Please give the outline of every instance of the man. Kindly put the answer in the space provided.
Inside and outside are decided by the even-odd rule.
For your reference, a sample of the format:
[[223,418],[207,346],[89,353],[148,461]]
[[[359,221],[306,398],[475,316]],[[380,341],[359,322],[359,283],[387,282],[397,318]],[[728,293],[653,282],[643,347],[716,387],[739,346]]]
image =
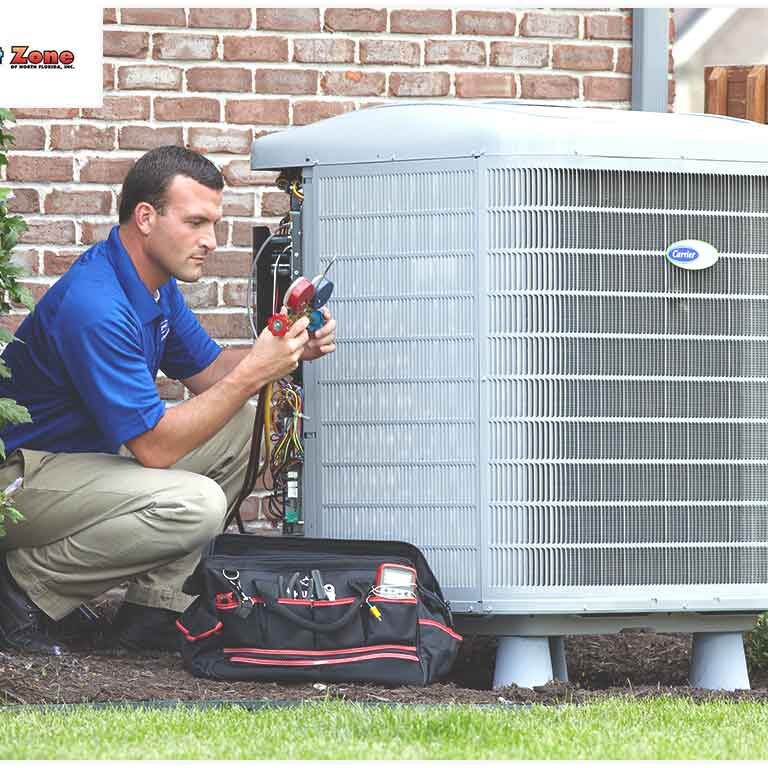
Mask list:
[[[247,402],[265,384],[291,373],[301,360],[313,360],[335,350],[335,322],[326,310],[326,324],[311,340],[303,317],[281,338],[265,330],[248,350],[222,350],[205,332],[184,302],[175,281],[194,282],[201,277],[206,259],[216,246],[214,226],[222,217],[223,179],[215,166],[202,156],[179,147],[160,147],[142,156],[124,180],[118,222],[107,239],[86,251],[45,295],[2,355],[14,374],[11,381],[0,383],[0,394],[28,407],[33,423],[8,427],[2,434],[9,458],[0,467],[0,489],[20,484],[12,499],[25,518],[0,540],[0,644],[15,650],[61,653],[51,628],[87,600],[128,579],[131,583],[113,624],[117,644],[133,650],[176,649],[175,618],[192,600],[181,592],[182,582],[195,566],[202,546],[218,533],[241,488],[248,460],[255,411]],[[186,385],[195,397],[166,410],[154,383],[158,368]]]

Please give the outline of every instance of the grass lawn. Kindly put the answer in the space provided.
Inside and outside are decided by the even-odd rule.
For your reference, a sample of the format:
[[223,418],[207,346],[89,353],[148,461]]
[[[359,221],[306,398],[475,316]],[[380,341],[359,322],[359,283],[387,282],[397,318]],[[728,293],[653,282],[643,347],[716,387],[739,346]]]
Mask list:
[[235,706],[197,709],[182,707],[151,709],[74,707],[48,710],[26,708],[3,710],[0,734],[0,759],[401,759],[720,759],[765,759],[768,755],[768,705],[752,702],[711,702],[697,705],[682,699],[639,701],[612,699],[588,705],[522,709],[454,707],[368,706],[338,702],[249,710]]

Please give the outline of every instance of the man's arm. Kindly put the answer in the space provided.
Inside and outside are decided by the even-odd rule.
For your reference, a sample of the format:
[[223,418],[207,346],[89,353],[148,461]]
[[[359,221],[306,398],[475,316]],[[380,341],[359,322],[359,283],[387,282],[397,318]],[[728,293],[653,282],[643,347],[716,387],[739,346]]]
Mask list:
[[[229,371],[195,398],[167,410],[154,427],[126,442],[127,446],[144,467],[167,468],[216,434],[261,387],[286,375],[296,368],[308,339],[306,318],[302,318],[291,327],[284,337],[275,337],[265,328],[251,349],[243,352],[239,359]],[[198,375],[206,373],[216,361]],[[222,364],[231,363],[231,357]]]

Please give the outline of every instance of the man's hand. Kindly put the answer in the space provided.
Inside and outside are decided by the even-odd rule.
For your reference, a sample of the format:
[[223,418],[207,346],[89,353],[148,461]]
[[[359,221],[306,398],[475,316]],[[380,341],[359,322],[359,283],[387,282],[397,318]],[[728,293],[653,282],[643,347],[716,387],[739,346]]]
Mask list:
[[322,357],[335,351],[336,347],[336,321],[332,316],[327,307],[322,307],[320,311],[325,319],[325,324],[310,338],[303,351],[301,358],[302,361],[309,361]]
[[292,324],[284,336],[278,337],[274,336],[268,328],[263,329],[247,356],[240,363],[239,368],[245,367],[253,376],[249,376],[252,381],[275,382],[297,369],[309,339],[309,335],[306,329],[309,323],[309,318],[303,317]]

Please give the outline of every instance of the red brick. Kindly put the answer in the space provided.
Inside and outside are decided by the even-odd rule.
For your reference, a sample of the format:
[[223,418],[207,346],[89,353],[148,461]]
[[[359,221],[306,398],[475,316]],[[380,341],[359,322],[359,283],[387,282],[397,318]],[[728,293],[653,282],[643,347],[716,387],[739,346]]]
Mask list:
[[87,149],[110,150],[115,146],[116,128],[101,128],[91,125],[77,124],[73,125],[51,125],[50,149],[59,150],[66,150]]
[[456,96],[463,98],[513,98],[518,94],[514,75],[510,73],[458,73],[456,77]]
[[245,216],[252,217],[254,214],[254,197],[252,193],[238,193],[225,189],[223,197],[223,212],[225,216]]
[[486,50],[484,42],[455,40],[443,41],[430,40],[425,43],[425,64],[485,65],[486,61]]
[[19,237],[19,242],[26,244],[75,244],[75,227],[73,221],[58,221],[42,218],[44,219],[26,219],[28,229]]
[[324,24],[324,31],[333,33],[340,31],[367,32],[386,32],[387,14],[386,9],[329,8],[325,11]]
[[39,181],[73,181],[73,159],[69,157],[49,157],[27,156],[11,154],[8,158],[7,173],[7,180],[12,181],[34,182]]
[[393,96],[410,97],[431,97],[448,95],[450,90],[450,74],[442,72],[414,72],[412,73],[394,73],[390,74],[389,94]]
[[287,99],[261,100],[227,100],[225,110],[225,122],[250,125],[257,124],[287,125],[289,121],[289,107]]
[[115,79],[115,68],[113,64],[104,63],[102,66],[102,82],[103,90],[110,90],[114,89]]
[[105,96],[103,100],[103,107],[99,109],[83,109],[82,113],[84,118],[101,119],[107,121],[140,120],[149,120],[150,108],[150,100],[148,96],[133,96],[124,97],[114,96]]
[[181,90],[182,84],[182,68],[160,65],[134,65],[132,66],[122,66],[118,68],[118,87],[123,90]]
[[273,62],[288,62],[288,43],[286,38],[273,36],[255,37],[228,37],[224,37],[223,60],[230,61]]
[[[29,291],[35,303],[39,302],[45,294],[50,286],[49,284],[33,282],[22,280],[21,285]],[[12,306],[20,309],[24,306],[22,303],[12,302]]]
[[18,331],[19,327],[28,313],[8,315],[0,317],[0,326],[15,334]]
[[349,39],[339,39],[326,38],[322,39],[294,39],[294,53],[293,58],[294,62],[313,63],[349,63],[354,61],[355,47],[354,41]]
[[238,247],[251,247],[252,243],[253,223],[250,221],[235,221],[233,226],[232,237],[232,245]]
[[77,117],[79,112],[78,108],[10,108],[16,119],[67,119]]
[[149,49],[149,35],[147,32],[115,30],[107,30],[103,32],[103,56],[140,58],[145,57]]
[[373,73],[348,70],[350,71],[336,71],[324,73],[321,82],[322,92],[327,95],[354,96],[373,96],[384,95],[386,90],[386,75],[382,73]]
[[46,136],[44,128],[40,126],[26,125],[18,125],[14,126],[6,126],[5,131],[9,133],[15,138],[11,146],[13,150],[40,150],[45,149]]
[[250,326],[246,314],[244,313],[197,313],[197,319],[210,335],[215,338],[248,338],[250,335]]
[[603,70],[610,71],[613,67],[613,50],[610,46],[588,45],[553,45],[553,69],[585,70]]
[[347,102],[307,101],[294,102],[293,111],[293,125],[303,125],[315,122],[324,119],[349,112],[354,110],[354,104]]
[[113,24],[117,23],[117,12],[115,8],[103,8],[103,24]]
[[246,277],[249,273],[251,268],[252,254],[251,250],[232,251],[232,250],[225,251],[217,249],[217,250],[209,254],[204,263],[203,268],[203,274],[207,276],[226,277]]
[[266,217],[273,216],[283,216],[290,208],[290,196],[282,192],[267,192],[262,193],[261,202],[261,215]]
[[499,11],[458,11],[456,18],[456,34],[486,35],[495,37],[515,34],[516,26],[516,17],[514,13]]
[[253,139],[253,132],[249,129],[245,129],[206,127],[189,128],[188,147],[193,150],[204,154],[211,153],[246,154],[250,151],[251,143]]
[[156,120],[173,122],[184,121],[195,121],[218,122],[220,118],[220,106],[218,100],[209,98],[195,97],[154,97],[154,114]]
[[222,219],[214,227],[216,242],[218,246],[225,246],[229,243],[230,225],[228,221]]
[[160,146],[171,145],[184,146],[183,128],[169,127],[156,128],[144,126],[127,126],[119,128],[118,141],[119,149],[140,150],[149,150]]
[[491,42],[490,60],[491,66],[508,67],[519,67],[530,68],[547,66],[549,62],[549,44],[543,43]]
[[574,15],[531,13],[525,13],[520,25],[520,36],[530,37],[573,38],[578,37],[579,27],[578,17]]
[[263,185],[270,186],[274,185],[278,174],[270,171],[252,171],[250,167],[250,160],[234,160],[229,163],[222,169],[222,173],[228,185],[233,186],[246,186]]
[[69,250],[57,251],[45,250],[43,256],[43,262],[44,274],[51,276],[64,274],[69,268],[81,255],[81,251],[75,250]]
[[213,307],[217,306],[218,302],[218,290],[217,283],[211,282],[183,283],[179,281],[178,285],[187,305],[193,309]]
[[14,188],[11,195],[6,200],[7,208],[12,213],[36,213],[40,211],[40,200],[38,191],[33,189],[21,188]]
[[214,35],[188,34],[161,33],[153,35],[153,50],[152,55],[153,59],[172,60],[212,60],[217,57],[218,37]]
[[114,224],[113,222],[97,222],[83,221],[81,224],[81,243],[85,245],[91,245],[107,239]]
[[606,15],[600,14],[585,17],[585,37],[588,39],[605,39],[630,40],[632,35],[632,19],[630,15]]
[[421,60],[421,45],[417,42],[394,40],[370,39],[360,41],[360,64],[367,64],[405,65],[418,66]]
[[112,203],[112,192],[90,190],[86,191],[54,190],[47,195],[44,207],[46,214],[70,214],[108,215],[111,211]]
[[226,92],[252,92],[252,75],[250,70],[242,68],[226,67],[199,67],[187,69],[187,90],[191,91]]
[[80,181],[83,182],[105,184],[121,184],[128,172],[132,167],[135,161],[129,158],[101,158],[97,157],[88,159],[80,171]]
[[394,33],[417,34],[450,34],[452,30],[452,11],[448,10],[393,10],[390,14],[390,31]]
[[246,305],[248,298],[247,284],[243,283],[226,283],[223,288],[223,303],[227,306],[235,306],[242,307]]
[[598,77],[586,76],[584,79],[584,99],[592,101],[629,101],[631,98],[631,78],[607,77]]
[[256,25],[258,30],[268,30],[298,32],[320,32],[320,18],[318,9],[312,8],[256,8]]
[[155,382],[158,394],[161,399],[173,401],[182,400],[184,396],[184,386],[179,381],[163,376],[159,376]]
[[186,26],[186,15],[183,8],[123,8],[121,11],[121,23],[125,25],[140,25],[156,27],[161,26],[183,27]]
[[632,47],[625,47],[617,49],[617,57],[615,71],[626,74],[630,74],[632,70]]
[[260,68],[255,71],[254,89],[255,93],[297,95],[316,94],[318,87],[318,72],[314,70],[295,69],[291,70],[273,70]]
[[246,29],[250,27],[252,18],[250,9],[244,8],[190,8],[189,13],[189,27],[194,28],[229,29]]
[[560,99],[578,98],[578,80],[572,76],[564,75],[521,75],[521,97],[529,99],[545,99],[549,98]]

